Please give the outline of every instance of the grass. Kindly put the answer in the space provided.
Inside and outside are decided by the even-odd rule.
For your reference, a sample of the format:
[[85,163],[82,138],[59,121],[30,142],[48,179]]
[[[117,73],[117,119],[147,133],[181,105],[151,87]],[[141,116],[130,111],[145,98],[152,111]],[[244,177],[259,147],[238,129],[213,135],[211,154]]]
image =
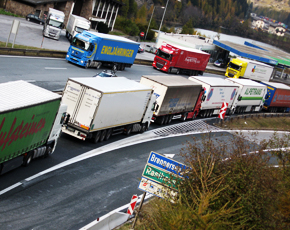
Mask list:
[[0,8],[0,14],[5,15],[7,15],[17,17],[23,17],[9,12],[5,10],[2,8]]
[[238,129],[243,130],[241,129],[252,130],[265,130],[286,131],[290,131],[290,117],[281,117],[283,116],[277,117],[263,117],[259,116],[261,117],[245,118],[238,118],[231,121],[225,122],[223,122],[221,126],[222,128],[233,129]]

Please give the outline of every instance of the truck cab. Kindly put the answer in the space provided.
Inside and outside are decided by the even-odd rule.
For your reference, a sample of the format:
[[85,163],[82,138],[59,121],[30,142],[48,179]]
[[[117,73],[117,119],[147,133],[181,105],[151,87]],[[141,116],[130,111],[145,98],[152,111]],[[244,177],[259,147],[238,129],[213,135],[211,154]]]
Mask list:
[[174,54],[174,48],[172,48],[161,46],[157,51],[152,66],[153,64],[153,67],[160,70],[165,72],[169,72],[171,70],[170,67],[170,62],[172,61]]
[[48,16],[44,24],[43,31],[43,36],[48,37],[50,37],[54,39],[59,40],[60,35],[63,28],[64,18],[65,16],[63,12],[50,8],[49,7],[49,11]]
[[225,76],[229,78],[236,78],[236,79],[244,76],[245,71],[247,67],[247,62],[245,62],[239,59],[232,59],[229,63],[227,68],[226,71]]
[[83,34],[76,34],[76,35],[72,40],[71,45],[68,50],[66,57],[66,60],[84,67],[87,68],[90,66],[93,61],[95,52],[96,52],[97,46],[96,40],[94,43],[93,40],[89,37],[82,33]]

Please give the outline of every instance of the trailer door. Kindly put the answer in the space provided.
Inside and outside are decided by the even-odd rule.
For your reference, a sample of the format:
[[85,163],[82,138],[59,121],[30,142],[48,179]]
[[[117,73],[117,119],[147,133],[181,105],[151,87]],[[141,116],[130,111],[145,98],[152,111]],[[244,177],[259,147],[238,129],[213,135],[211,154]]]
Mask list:
[[83,91],[82,98],[79,105],[78,109],[76,112],[75,120],[74,123],[79,125],[79,126],[88,130],[89,130],[91,123],[94,118],[96,109],[97,109],[101,95],[101,93],[95,90],[85,87],[83,87]]

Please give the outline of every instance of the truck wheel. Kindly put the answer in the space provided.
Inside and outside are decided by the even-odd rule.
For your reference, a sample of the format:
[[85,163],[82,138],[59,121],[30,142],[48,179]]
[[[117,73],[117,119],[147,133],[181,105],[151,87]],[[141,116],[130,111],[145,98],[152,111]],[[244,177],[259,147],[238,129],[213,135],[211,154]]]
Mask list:
[[180,119],[182,121],[186,121],[187,117],[187,113],[186,113],[182,114],[182,115]]
[[125,135],[127,135],[127,136],[131,134],[132,130],[132,126],[130,125],[131,126],[127,126],[125,131]]
[[118,64],[114,63],[112,69],[112,70],[116,71],[118,67]]
[[44,157],[48,157],[48,156],[52,155],[52,150],[53,150],[52,146],[47,146],[46,153],[45,151]]
[[196,113],[198,112],[194,112],[192,119],[193,121],[196,117]]
[[170,116],[166,115],[164,120],[164,124],[168,124],[169,117]]
[[140,133],[144,133],[146,130],[146,124],[142,124],[141,126]]
[[172,67],[170,67],[168,73],[172,73]]
[[105,137],[105,141],[106,141],[111,137],[113,129],[112,131],[112,129],[108,129]]
[[176,74],[178,75],[180,73],[180,69],[177,69]]
[[22,165],[24,166],[28,166],[31,162],[33,158],[33,153],[32,152],[28,152],[26,156],[24,156]]
[[168,122],[168,124],[170,124],[172,120],[173,116],[174,115],[169,115]]
[[86,69],[90,66],[90,61],[88,61],[85,66],[85,70]]
[[101,132],[99,131],[98,131],[94,133],[91,139],[91,140],[93,143],[97,143],[99,141],[101,134],[100,136]]
[[161,116],[163,117],[159,117],[159,125],[163,125],[165,120],[165,116]]
[[122,71],[125,70],[125,65],[126,64],[122,63],[122,68],[121,69]]
[[101,133],[99,141],[100,142],[104,141],[107,133],[107,130],[102,130]]

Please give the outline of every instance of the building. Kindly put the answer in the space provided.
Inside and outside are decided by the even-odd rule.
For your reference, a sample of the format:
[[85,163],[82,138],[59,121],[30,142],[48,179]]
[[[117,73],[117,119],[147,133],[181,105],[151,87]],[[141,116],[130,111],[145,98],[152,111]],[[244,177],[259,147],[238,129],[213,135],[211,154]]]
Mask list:
[[116,0],[0,0],[0,8],[1,6],[8,11],[14,13],[18,15],[25,16],[30,13],[33,13],[41,18],[45,19],[49,8],[53,8],[65,12],[65,26],[70,14],[78,15],[87,19],[91,21],[91,25],[94,30],[99,22],[105,22],[112,31],[118,14],[119,9],[124,4]]

